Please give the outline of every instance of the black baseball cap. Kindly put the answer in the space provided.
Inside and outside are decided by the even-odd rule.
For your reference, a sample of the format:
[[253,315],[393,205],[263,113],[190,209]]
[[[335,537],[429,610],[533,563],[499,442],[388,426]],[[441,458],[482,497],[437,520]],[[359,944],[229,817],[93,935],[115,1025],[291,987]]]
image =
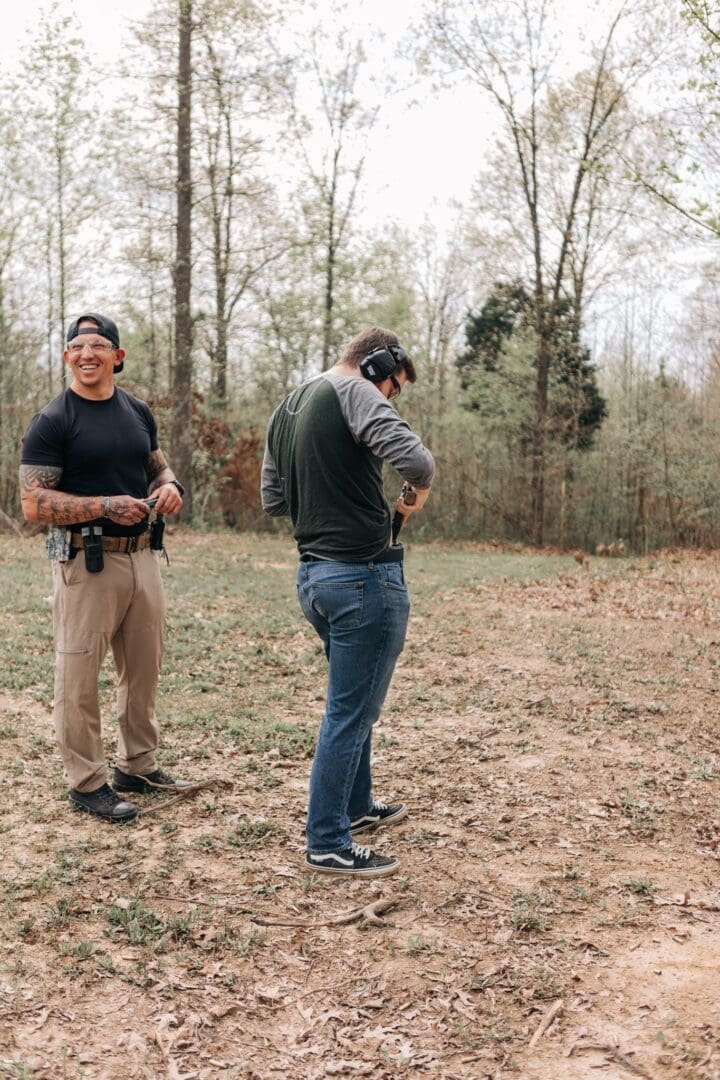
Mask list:
[[[67,344],[80,334],[96,332],[110,341],[114,348],[120,348],[119,333],[115,322],[109,318],[94,312],[87,312],[79,316],[69,324],[66,339]],[[97,327],[85,327],[79,328],[79,323],[89,319],[95,323]],[[114,367],[116,372],[121,372],[125,363],[122,361]]]

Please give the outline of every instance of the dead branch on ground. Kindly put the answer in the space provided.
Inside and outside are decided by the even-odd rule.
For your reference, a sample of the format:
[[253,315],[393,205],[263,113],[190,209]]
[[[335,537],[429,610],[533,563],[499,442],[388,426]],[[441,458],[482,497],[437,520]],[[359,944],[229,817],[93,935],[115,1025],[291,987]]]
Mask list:
[[282,920],[266,919],[262,917],[254,917],[251,921],[260,925],[294,927],[309,929],[319,928],[329,926],[348,925],[356,921],[360,921],[360,927],[373,926],[384,926],[388,924],[380,917],[401,901],[401,896],[394,896],[386,899],[381,898],[368,904],[323,920],[313,922],[300,920]]
[[[182,789],[179,794],[150,808],[144,808],[139,811],[139,815],[146,816],[163,811],[176,804],[205,790],[213,790],[227,789],[232,787],[232,782],[226,779],[214,778],[209,778]],[[158,791],[163,790],[159,786]]]

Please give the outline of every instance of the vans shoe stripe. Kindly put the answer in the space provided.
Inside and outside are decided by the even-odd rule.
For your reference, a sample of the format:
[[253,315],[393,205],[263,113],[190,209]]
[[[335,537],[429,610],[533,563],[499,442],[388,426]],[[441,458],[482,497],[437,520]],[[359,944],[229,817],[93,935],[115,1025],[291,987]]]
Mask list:
[[344,866],[351,867],[354,865],[354,861],[351,857],[350,859],[344,858],[339,854],[334,853],[323,854],[325,855],[311,854],[309,855],[309,859],[313,862],[322,863],[331,860]]

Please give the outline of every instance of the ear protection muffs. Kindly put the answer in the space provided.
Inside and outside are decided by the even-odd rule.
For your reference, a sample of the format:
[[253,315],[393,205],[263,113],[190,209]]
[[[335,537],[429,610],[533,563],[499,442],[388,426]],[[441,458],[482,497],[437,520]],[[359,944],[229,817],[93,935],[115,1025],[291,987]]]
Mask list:
[[390,377],[396,370],[399,364],[406,359],[406,354],[399,344],[389,344],[375,349],[362,360],[359,366],[363,377],[374,383],[379,383]]

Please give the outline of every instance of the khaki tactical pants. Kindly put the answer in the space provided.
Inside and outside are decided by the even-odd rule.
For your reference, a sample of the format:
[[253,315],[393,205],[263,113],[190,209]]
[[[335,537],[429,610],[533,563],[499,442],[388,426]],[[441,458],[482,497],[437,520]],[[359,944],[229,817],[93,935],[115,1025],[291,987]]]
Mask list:
[[53,616],[56,651],[54,718],[56,734],[70,787],[82,792],[92,791],[106,782],[107,770],[103,751],[98,691],[99,671],[110,644],[119,680],[117,699],[118,734],[116,765],[128,774],[146,774],[155,768],[159,731],[155,716],[157,686],[161,663],[166,610],[158,553],[146,548],[136,553],[104,552],[104,569],[99,573],[87,573],[83,551],[66,563],[53,562],[54,585]]

